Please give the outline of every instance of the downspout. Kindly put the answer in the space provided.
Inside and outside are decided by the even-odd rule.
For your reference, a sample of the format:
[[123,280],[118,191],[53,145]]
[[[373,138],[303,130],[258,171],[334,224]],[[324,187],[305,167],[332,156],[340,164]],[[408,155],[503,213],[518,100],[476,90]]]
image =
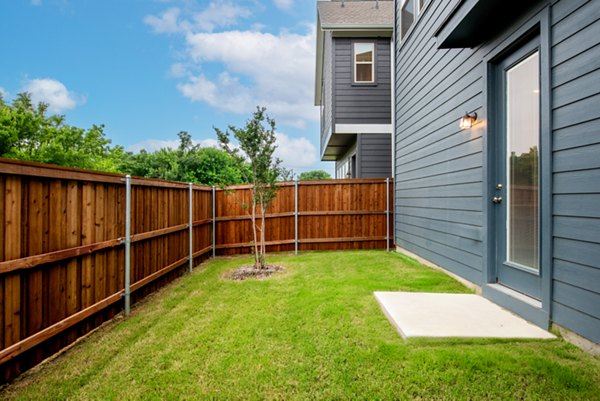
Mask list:
[[395,140],[396,136],[396,110],[395,106],[396,70],[396,19],[397,17],[396,12],[397,0],[392,1],[394,5],[393,16],[393,28],[390,46],[391,46],[391,114],[392,122],[391,120],[392,134],[391,142],[392,150],[391,148],[392,158],[391,162],[392,164],[392,194],[393,194],[392,201],[393,208],[392,212],[392,233],[393,243],[396,244],[395,233],[396,223],[395,204],[396,184],[397,186],[396,173],[396,144]]
[[391,126],[392,130],[391,137],[391,145],[392,158],[391,162],[392,164],[391,169],[392,173],[393,183],[395,183],[396,174],[395,173],[395,160],[396,146],[395,142],[396,126],[395,93],[396,83],[396,61],[396,48],[395,44],[396,34],[396,1],[394,1],[394,8],[393,29],[392,36],[390,44],[391,58]]

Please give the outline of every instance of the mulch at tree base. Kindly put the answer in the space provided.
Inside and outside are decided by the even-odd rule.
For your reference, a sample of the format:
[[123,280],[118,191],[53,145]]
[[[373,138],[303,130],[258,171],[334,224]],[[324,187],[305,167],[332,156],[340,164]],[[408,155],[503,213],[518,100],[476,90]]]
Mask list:
[[224,277],[233,280],[240,281],[251,278],[263,279],[268,277],[279,271],[283,271],[285,269],[283,267],[274,265],[266,265],[264,269],[255,269],[253,265],[248,266],[243,266],[237,269],[227,273]]

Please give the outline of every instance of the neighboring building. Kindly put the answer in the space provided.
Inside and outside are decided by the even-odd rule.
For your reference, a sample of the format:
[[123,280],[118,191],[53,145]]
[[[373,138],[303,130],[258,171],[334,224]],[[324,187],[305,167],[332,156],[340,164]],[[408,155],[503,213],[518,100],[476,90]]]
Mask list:
[[[535,1],[465,0],[396,0],[395,112],[396,116],[395,243],[400,247],[480,286],[484,296],[543,327],[556,324],[600,344],[600,1],[571,0]],[[466,113],[477,114],[473,127],[461,129],[458,124]]]
[[317,1],[317,43],[315,97],[315,104],[321,108],[321,160],[326,161],[336,161],[335,178],[391,177],[392,170],[391,63],[391,38],[393,31],[393,1]]

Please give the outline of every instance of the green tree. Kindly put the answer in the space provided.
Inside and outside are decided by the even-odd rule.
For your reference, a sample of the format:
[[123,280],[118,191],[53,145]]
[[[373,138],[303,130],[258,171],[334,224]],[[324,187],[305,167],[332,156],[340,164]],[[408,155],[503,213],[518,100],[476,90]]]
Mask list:
[[323,170],[312,170],[314,171],[309,171],[301,173],[298,177],[298,180],[323,180],[332,179],[331,175]]
[[[266,114],[266,108],[258,106],[251,119],[247,121],[244,128],[238,128],[231,125],[224,131],[214,128],[223,149],[233,157],[239,164],[248,163],[249,167],[245,173],[250,186],[251,199],[250,212],[253,231],[255,264],[255,269],[262,269],[266,268],[265,259],[266,252],[265,235],[265,215],[271,203],[275,199],[277,190],[276,181],[283,175],[287,175],[287,171],[281,167],[281,160],[273,156],[277,147],[275,135],[276,122]],[[230,140],[231,134],[237,141],[240,147],[232,147]],[[260,212],[260,226],[257,222],[257,212]]]
[[244,175],[241,170],[247,169],[247,165],[237,163],[235,159],[222,150],[213,148],[204,148],[193,144],[191,135],[182,130],[178,135],[179,143],[177,149],[165,148],[150,153],[144,150],[136,154],[128,154],[120,167],[122,171],[135,176],[164,179],[208,185],[228,185],[244,183]]
[[537,146],[529,148],[529,152],[518,155],[514,152],[511,153],[510,161],[512,170],[511,183],[514,185],[525,185],[530,186],[532,185],[537,186],[538,180],[538,167],[539,159]]
[[81,168],[115,172],[118,171],[118,166],[124,156],[124,152],[122,146],[111,146],[111,141],[106,138],[103,125],[94,125],[88,130],[66,124],[64,115],[46,115],[47,105],[43,103],[34,106],[28,93],[21,93],[10,106],[0,99],[0,156],[9,158]]

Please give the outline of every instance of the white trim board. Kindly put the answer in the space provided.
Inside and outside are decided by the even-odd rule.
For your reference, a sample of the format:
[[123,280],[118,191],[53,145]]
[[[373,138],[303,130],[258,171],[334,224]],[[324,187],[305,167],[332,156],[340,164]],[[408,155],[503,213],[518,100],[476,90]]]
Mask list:
[[335,124],[335,134],[377,134],[392,133],[392,124]]

